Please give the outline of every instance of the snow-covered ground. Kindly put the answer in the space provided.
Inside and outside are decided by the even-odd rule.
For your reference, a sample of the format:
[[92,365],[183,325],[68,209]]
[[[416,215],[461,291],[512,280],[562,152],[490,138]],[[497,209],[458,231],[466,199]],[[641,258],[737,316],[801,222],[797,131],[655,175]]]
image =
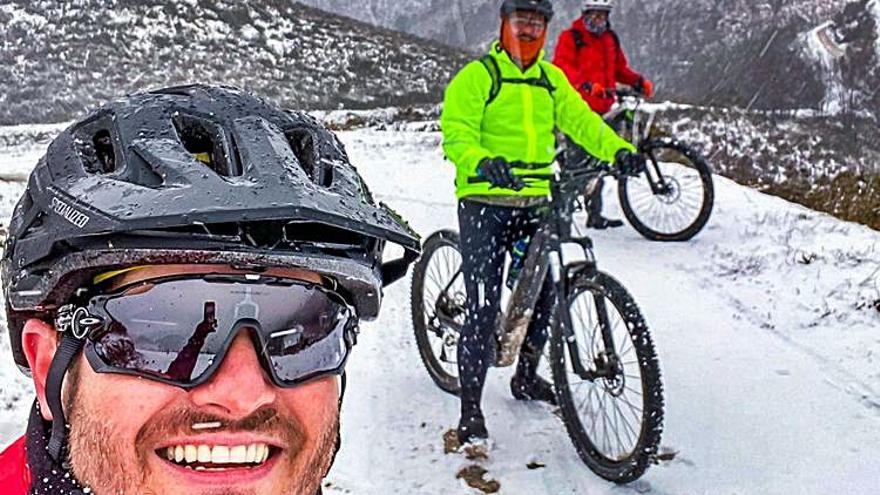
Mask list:
[[[634,295],[651,326],[661,362],[667,402],[663,447],[678,453],[673,461],[651,468],[642,480],[623,488],[595,477],[578,459],[559,419],[547,407],[513,401],[506,384],[512,370],[491,370],[483,405],[495,447],[486,466],[505,494],[610,494],[629,493],[688,494],[880,494],[880,232],[846,223],[716,177],[716,207],[707,229],[688,244],[660,244],[647,241],[629,228],[593,233],[600,266],[623,282]],[[349,367],[349,384],[343,412],[343,445],[329,479],[328,493],[380,494],[393,493],[474,493],[455,477],[465,460],[443,453],[442,433],[457,423],[458,401],[435,388],[420,362],[411,332],[408,280],[388,289],[381,318],[366,327]],[[422,234],[456,225],[452,165],[442,159],[437,132],[359,130],[340,133],[350,155],[378,197],[396,209]],[[27,381],[11,366],[5,336],[0,338],[0,417],[0,446],[22,431],[31,396]],[[39,145],[0,150],[0,174],[32,166],[42,149]],[[23,185],[0,182],[0,213],[5,218]],[[608,214],[615,215],[614,187],[608,187]],[[528,470],[530,461],[540,461],[546,468]]]

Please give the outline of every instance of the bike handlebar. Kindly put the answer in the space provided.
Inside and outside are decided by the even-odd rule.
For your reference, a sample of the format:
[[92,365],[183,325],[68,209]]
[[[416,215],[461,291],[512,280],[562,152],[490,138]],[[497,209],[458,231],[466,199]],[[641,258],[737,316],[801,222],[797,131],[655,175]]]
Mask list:
[[[519,178],[528,181],[533,181],[550,180],[554,178],[554,174],[526,174],[522,175],[515,175]],[[491,182],[487,179],[482,177],[468,177],[468,184],[476,184],[487,183]]]
[[[561,239],[566,239],[570,237],[570,224],[576,196],[583,193],[585,186],[592,178],[616,169],[606,162],[598,162],[598,166],[564,167],[557,174],[528,174],[518,175],[521,179],[530,181],[543,180],[551,181],[551,189],[550,202],[553,213],[549,216],[555,219],[553,229],[558,233]],[[467,182],[471,184],[490,182],[482,177],[470,177]]]
[[[603,93],[605,97],[614,97],[618,99],[622,98],[631,97],[643,99],[647,99],[646,94],[642,91],[638,91],[634,88],[629,86],[623,86],[625,87],[610,89],[612,88],[605,88]],[[585,83],[583,87],[589,93],[589,83]]]
[[[559,174],[560,178],[560,182],[583,179],[601,173],[612,173],[617,169],[609,163],[597,161],[594,166],[590,167],[579,166],[571,167],[564,167]],[[552,180],[556,178],[558,174],[524,174],[515,176],[526,181],[539,181]],[[468,177],[468,183],[473,184],[490,183],[488,179],[480,177]]]
[[642,92],[637,91],[631,88],[627,88],[625,89],[614,89],[613,94],[618,98],[633,97],[638,98],[645,99],[646,95]]

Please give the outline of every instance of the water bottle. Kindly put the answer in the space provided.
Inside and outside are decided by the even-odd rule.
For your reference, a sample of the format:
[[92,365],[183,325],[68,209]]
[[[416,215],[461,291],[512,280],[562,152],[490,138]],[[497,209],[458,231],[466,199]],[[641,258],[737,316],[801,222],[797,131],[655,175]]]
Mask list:
[[524,237],[517,240],[512,247],[511,260],[510,266],[508,270],[508,275],[506,284],[509,289],[513,289],[515,283],[523,267],[525,258],[527,254],[530,239],[528,237]]

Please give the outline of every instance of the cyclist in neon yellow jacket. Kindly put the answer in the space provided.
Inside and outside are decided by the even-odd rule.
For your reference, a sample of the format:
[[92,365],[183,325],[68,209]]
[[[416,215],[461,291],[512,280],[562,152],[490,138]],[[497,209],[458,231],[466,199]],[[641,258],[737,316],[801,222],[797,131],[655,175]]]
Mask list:
[[[559,68],[543,60],[543,41],[553,12],[550,0],[505,0],[501,7],[501,37],[486,56],[463,67],[446,88],[441,121],[444,154],[456,165],[456,193],[459,201],[462,265],[468,300],[467,314],[458,345],[458,362],[461,387],[461,415],[457,431],[462,444],[488,436],[479,400],[491,358],[495,317],[499,309],[505,252],[521,252],[534,233],[540,210],[548,204],[549,180],[526,180],[521,176],[549,174],[556,154],[555,128],[561,131],[594,156],[604,161],[617,163],[624,173],[636,173],[644,167],[644,159],[635,153],[635,147],[621,138],[586,104]],[[516,399],[555,401],[552,386],[535,372],[546,339],[553,305],[553,290],[549,280],[544,285],[511,382],[511,392]]]

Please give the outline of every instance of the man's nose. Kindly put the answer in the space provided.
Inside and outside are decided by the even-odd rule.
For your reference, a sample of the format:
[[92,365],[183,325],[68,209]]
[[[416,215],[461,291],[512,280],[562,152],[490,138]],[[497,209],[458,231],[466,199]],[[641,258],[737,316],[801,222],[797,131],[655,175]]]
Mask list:
[[219,368],[209,381],[189,391],[192,403],[208,411],[213,410],[218,414],[235,417],[243,417],[275,401],[275,387],[262,368],[251,340],[246,332],[240,332],[234,340],[226,354]]

